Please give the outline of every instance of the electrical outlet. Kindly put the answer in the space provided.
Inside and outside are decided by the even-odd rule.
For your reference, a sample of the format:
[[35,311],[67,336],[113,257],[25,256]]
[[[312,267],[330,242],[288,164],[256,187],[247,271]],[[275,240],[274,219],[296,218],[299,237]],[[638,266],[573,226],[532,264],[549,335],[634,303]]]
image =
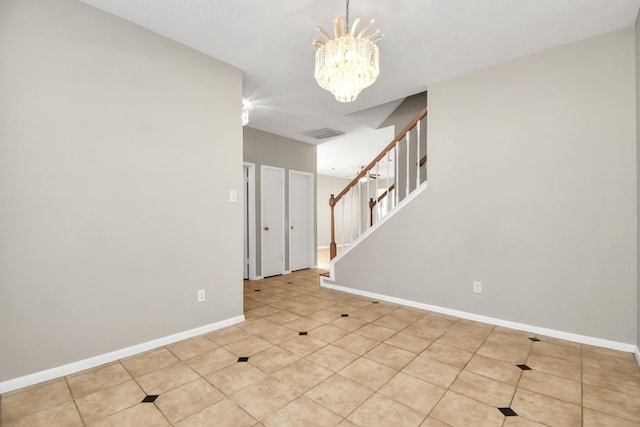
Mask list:
[[482,282],[480,281],[474,281],[473,284],[473,289],[474,293],[482,294]]
[[205,290],[203,289],[204,290],[199,290],[197,293],[197,302],[200,303],[205,301],[206,299]]

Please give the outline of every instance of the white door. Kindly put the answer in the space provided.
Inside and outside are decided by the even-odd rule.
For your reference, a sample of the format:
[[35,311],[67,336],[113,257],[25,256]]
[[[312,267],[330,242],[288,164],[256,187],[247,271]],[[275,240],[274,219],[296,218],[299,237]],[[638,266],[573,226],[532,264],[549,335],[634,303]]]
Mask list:
[[262,276],[266,277],[283,274],[284,272],[284,238],[285,234],[284,205],[284,169],[262,165],[261,170],[261,240]]
[[291,271],[313,267],[314,239],[313,214],[314,210],[313,199],[313,175],[309,173],[294,171],[290,171],[289,176],[289,261]]

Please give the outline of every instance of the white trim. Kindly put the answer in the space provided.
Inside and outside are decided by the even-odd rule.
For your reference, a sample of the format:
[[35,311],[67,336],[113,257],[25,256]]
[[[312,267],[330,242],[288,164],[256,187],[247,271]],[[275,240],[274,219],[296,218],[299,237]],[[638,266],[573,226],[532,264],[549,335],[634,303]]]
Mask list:
[[[315,210],[314,201],[314,190],[315,186],[314,181],[314,174],[312,173],[295,170],[289,170],[289,184],[288,189],[289,211],[288,215],[289,225],[291,225],[292,211],[292,199],[291,195],[292,189],[292,175],[300,175],[308,178],[308,183],[307,188],[309,211],[310,215],[308,227],[309,235],[308,259],[305,268],[310,268],[313,266],[315,258],[315,224],[313,219]],[[287,231],[289,247],[289,270],[293,271],[291,264],[292,255],[291,234],[288,229]]]
[[612,349],[636,354],[636,358],[640,361],[640,353],[635,345],[593,337],[545,328],[466,312],[413,301],[347,287],[324,282],[325,278],[321,276],[320,286],[326,288],[402,305],[480,322],[517,330],[525,331],[574,342]]
[[640,349],[636,345],[634,352],[634,353],[636,360],[637,363],[640,367]]
[[186,339],[213,331],[239,323],[245,320],[245,315],[240,315],[210,324],[174,334],[118,350],[60,366],[31,374],[5,381],[0,382],[0,393],[5,393],[25,387],[86,370],[92,368],[138,354]]
[[[260,219],[261,224],[260,229],[263,237],[264,217],[264,199],[265,201],[264,192],[265,187],[264,184],[264,173],[265,169],[269,169],[281,172],[282,182],[281,190],[282,204],[282,251],[282,259],[280,271],[273,275],[280,275],[285,274],[285,251],[286,246],[285,237],[286,229],[285,216],[286,212],[285,205],[285,170],[286,169],[267,165],[260,165],[260,197],[261,195],[260,208],[261,212]],[[261,238],[261,265],[262,263],[261,272],[264,278],[264,271],[265,251],[264,238]]]
[[[318,250],[326,249],[330,249],[330,246],[318,246],[317,249]],[[349,244],[336,244],[337,249],[338,248],[345,247],[349,246]]]
[[256,210],[255,206],[256,202],[255,181],[255,163],[244,162],[243,166],[248,168],[248,192],[247,197],[248,225],[249,255],[249,280],[259,280],[263,278],[256,275]]

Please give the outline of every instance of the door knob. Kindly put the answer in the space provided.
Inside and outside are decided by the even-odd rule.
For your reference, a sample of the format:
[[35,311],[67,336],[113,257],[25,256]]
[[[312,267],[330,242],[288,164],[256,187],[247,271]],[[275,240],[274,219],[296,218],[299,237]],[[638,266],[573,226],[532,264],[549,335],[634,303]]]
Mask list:
[[294,228],[294,226],[289,227],[291,228],[292,231]]
[[266,231],[270,230],[269,229],[269,227],[265,226],[264,229]]

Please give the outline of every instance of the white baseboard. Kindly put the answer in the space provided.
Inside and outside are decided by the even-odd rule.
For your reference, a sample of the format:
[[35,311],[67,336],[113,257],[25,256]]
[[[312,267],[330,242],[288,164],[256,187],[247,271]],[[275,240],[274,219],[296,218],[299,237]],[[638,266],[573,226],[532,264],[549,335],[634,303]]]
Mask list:
[[634,353],[640,366],[640,353],[637,346],[630,344],[561,331],[495,318],[466,312],[413,301],[356,289],[338,285],[324,281],[324,277],[321,277],[320,285],[325,288],[337,290],[370,298],[448,315],[517,330],[535,333],[574,342],[617,350],[625,352]]
[[47,381],[79,372],[121,359],[161,347],[179,341],[210,332],[239,323],[245,320],[245,315],[240,315],[204,326],[181,332],[118,350],[71,363],[9,380],[0,383],[0,394],[5,393],[25,387]]

